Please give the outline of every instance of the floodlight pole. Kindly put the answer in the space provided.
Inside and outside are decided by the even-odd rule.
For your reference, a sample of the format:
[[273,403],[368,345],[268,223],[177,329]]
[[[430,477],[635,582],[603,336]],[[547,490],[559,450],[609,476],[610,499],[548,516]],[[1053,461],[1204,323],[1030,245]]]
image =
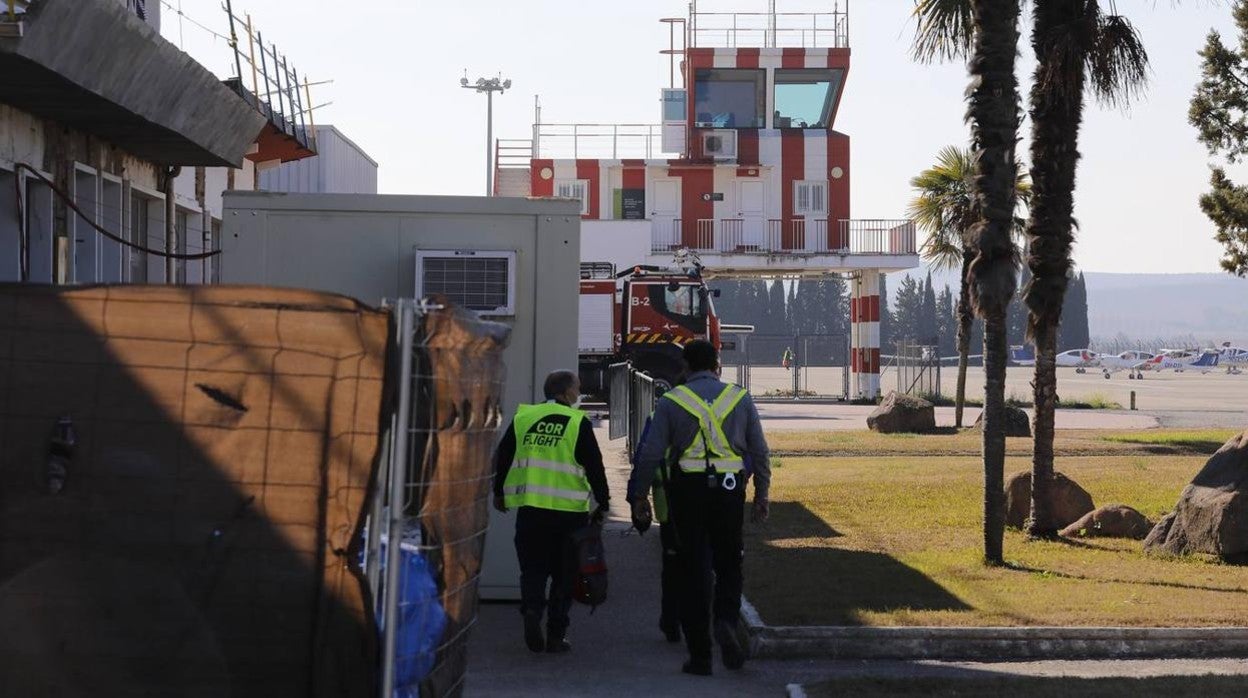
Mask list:
[[474,90],[487,95],[487,118],[486,179],[486,196],[494,196],[493,186],[494,166],[493,160],[494,146],[492,132],[492,99],[495,92],[502,93],[511,88],[511,79],[503,80],[500,76],[488,79],[479,77],[474,84],[468,81],[466,74],[460,79],[461,88]]

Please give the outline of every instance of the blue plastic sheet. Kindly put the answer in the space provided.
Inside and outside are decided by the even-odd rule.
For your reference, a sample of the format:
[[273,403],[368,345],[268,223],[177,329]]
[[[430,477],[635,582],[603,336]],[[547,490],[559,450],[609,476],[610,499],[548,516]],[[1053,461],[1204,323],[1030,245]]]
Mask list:
[[[447,623],[447,617],[439,601],[437,585],[427,562],[416,547],[405,543],[401,547],[401,562],[402,566],[395,656],[396,666],[395,698],[419,698],[419,683],[433,670],[439,645]],[[386,561],[386,542],[382,540],[380,558],[383,571]],[[378,608],[378,631],[384,633],[384,621]]]

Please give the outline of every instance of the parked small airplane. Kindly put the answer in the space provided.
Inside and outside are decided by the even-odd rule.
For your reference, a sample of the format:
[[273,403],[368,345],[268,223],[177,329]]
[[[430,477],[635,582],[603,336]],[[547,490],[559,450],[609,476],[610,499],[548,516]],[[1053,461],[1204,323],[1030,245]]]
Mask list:
[[1085,348],[1065,351],[1058,354],[1056,358],[1057,367],[1072,367],[1076,369],[1076,373],[1086,373],[1088,368],[1094,368],[1100,366],[1102,355]]
[[1232,346],[1230,342],[1223,344],[1220,353],[1220,363],[1227,365],[1227,374],[1238,374],[1242,373],[1242,368],[1248,365],[1248,349],[1240,347]]
[[1162,353],[1149,362],[1151,369],[1159,371],[1169,369],[1179,373],[1194,369],[1206,374],[1219,365],[1222,357],[1221,353],[1215,350],[1163,350]]
[[1107,380],[1111,375],[1125,370],[1129,372],[1128,379],[1143,379],[1143,372],[1155,358],[1155,354],[1137,350],[1129,350],[1116,355],[1100,355],[1099,364],[1103,371],[1104,376]]

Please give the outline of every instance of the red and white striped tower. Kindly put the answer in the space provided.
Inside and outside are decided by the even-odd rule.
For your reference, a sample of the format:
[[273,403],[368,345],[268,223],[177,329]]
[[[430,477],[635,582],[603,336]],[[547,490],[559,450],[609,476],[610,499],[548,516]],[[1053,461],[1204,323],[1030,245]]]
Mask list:
[[881,353],[880,348],[880,316],[881,310],[880,287],[880,272],[875,269],[864,269],[857,273],[852,284],[851,311],[851,393],[854,397],[872,399],[880,394]]

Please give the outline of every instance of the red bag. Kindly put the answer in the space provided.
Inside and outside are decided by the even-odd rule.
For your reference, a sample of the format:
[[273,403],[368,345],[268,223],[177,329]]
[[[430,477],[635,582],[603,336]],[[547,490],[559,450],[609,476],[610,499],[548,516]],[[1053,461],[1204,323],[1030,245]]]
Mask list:
[[592,524],[575,532],[572,537],[576,558],[576,571],[573,584],[573,599],[577,602],[591,606],[591,611],[607,600],[608,582],[608,572],[605,557],[605,550],[602,539],[602,526]]

